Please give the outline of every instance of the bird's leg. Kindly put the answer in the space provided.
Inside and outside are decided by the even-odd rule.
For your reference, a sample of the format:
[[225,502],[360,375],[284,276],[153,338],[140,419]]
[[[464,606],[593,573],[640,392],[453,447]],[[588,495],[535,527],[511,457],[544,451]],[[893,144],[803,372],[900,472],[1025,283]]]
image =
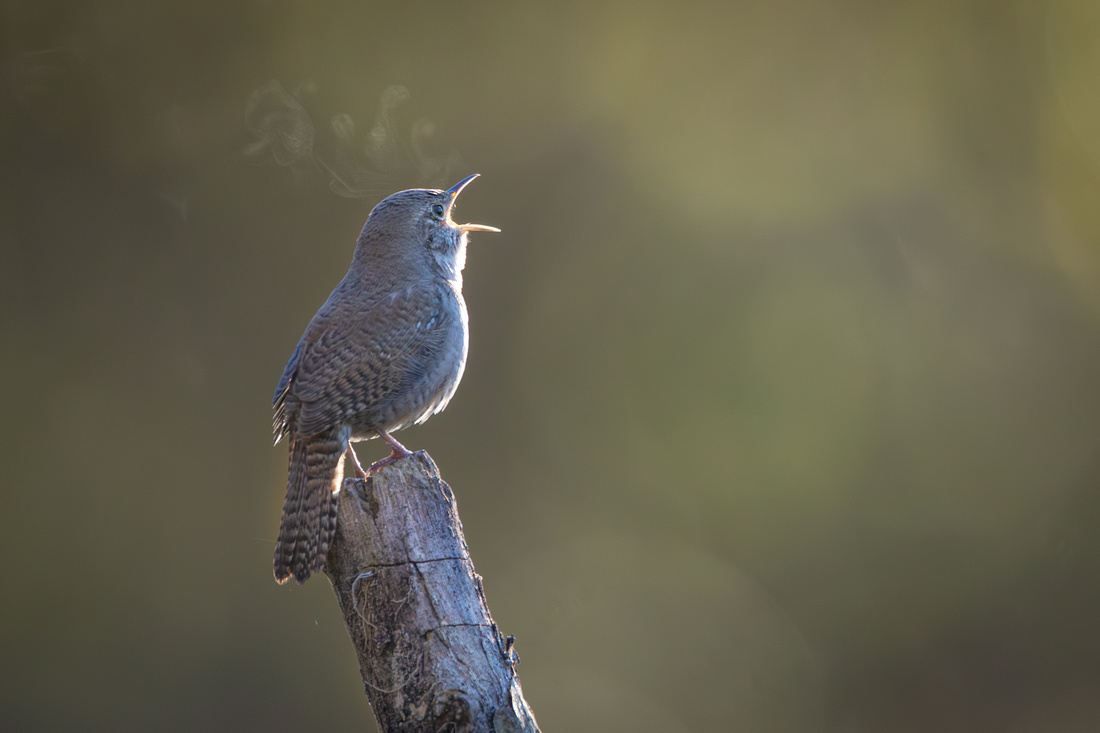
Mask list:
[[384,458],[371,464],[367,472],[369,474],[382,467],[390,464],[401,458],[409,455],[412,453],[385,431],[380,429],[375,431],[391,448],[391,454]]
[[409,450],[390,435],[386,431],[378,430],[379,435],[391,448],[394,454],[400,457],[412,454]]
[[361,479],[365,478],[367,474],[362,467],[359,461],[350,441],[349,440],[346,450],[346,456],[354,468],[356,478]]

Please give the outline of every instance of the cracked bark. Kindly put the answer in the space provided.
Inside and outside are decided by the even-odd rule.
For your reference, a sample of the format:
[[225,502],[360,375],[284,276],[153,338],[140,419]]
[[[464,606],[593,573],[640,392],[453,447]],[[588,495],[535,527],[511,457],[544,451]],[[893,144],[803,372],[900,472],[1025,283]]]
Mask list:
[[524,698],[515,667],[518,662],[510,637],[505,639],[492,620],[481,583],[469,555],[451,489],[440,478],[436,465],[422,450],[380,469],[366,480],[346,479],[338,499],[338,525],[324,571],[331,581],[357,655],[365,690],[381,731],[446,731],[538,733],[537,723]]

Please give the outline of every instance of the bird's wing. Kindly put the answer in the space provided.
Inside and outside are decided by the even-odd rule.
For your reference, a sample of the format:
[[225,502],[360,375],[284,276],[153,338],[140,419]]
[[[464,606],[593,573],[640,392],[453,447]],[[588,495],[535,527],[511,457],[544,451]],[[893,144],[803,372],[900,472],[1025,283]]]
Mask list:
[[289,419],[286,402],[292,381],[296,374],[300,355],[305,340],[304,336],[299,342],[287,364],[276,388],[272,403],[273,413],[273,427],[274,443],[278,443],[288,432],[288,423]]
[[404,288],[382,298],[363,311],[354,313],[335,308],[312,323],[299,347],[296,368],[285,390],[301,404],[296,430],[308,436],[321,431],[368,409],[399,389],[423,376],[444,342],[451,325],[444,304],[445,292],[425,284]]

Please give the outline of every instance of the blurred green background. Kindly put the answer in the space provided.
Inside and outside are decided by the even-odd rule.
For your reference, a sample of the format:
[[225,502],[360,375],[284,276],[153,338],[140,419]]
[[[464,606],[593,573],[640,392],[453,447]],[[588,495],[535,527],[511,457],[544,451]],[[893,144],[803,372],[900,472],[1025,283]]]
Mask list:
[[[463,196],[459,218],[503,228],[473,237],[465,276],[473,336],[465,381],[447,412],[398,437],[430,452],[456,493],[470,548],[502,632],[516,634],[525,693],[545,731],[1082,731],[1100,728],[1100,6],[1093,1],[630,3],[31,2],[0,3],[0,458],[5,469],[0,551],[8,566],[0,611],[0,730],[355,731],[374,729],[352,651],[327,580],[278,588],[269,569],[285,482],[285,446],[270,447],[270,394],[303,327],[346,269],[361,223],[378,199],[406,186],[449,186],[471,172],[484,174]],[[386,452],[374,442],[359,449],[367,461]]]

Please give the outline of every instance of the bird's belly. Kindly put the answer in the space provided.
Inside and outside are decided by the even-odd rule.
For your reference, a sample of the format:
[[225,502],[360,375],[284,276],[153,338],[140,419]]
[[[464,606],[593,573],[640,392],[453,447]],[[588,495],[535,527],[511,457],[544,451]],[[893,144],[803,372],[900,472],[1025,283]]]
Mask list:
[[380,429],[391,432],[422,422],[432,415],[443,410],[455,392],[463,374],[466,360],[466,336],[464,330],[454,335],[422,374],[410,380],[405,374],[397,380],[398,386],[376,402],[371,408],[354,416],[349,422],[352,431],[351,440],[360,441],[377,437],[376,431]]

